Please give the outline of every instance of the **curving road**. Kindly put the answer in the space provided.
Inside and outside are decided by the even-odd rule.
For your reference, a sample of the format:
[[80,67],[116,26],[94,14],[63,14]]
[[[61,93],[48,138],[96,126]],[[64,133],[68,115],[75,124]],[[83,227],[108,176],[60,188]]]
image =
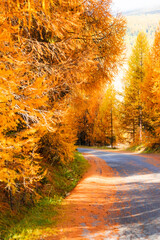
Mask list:
[[[106,229],[102,237],[98,237],[98,232],[93,234],[88,230],[85,222],[81,222],[82,229],[84,227],[81,239],[104,239],[108,240],[110,239],[131,240],[137,239],[146,240],[160,240],[160,158],[155,159],[152,155],[140,155],[125,153],[121,153],[115,152],[82,148],[78,148],[79,151],[86,154],[91,157],[95,156],[105,161],[114,171],[114,183],[116,187],[116,200],[106,215],[104,214],[103,218],[106,222],[107,230]],[[98,216],[91,216],[95,218],[95,226],[99,221]],[[99,167],[100,171],[103,171],[103,168]],[[113,225],[115,229],[111,229]],[[111,179],[107,178],[109,182]]]

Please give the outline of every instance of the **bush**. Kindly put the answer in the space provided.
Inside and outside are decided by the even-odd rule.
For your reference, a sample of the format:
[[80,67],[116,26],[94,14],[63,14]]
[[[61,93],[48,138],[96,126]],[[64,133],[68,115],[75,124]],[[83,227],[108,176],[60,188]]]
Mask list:
[[73,153],[75,149],[74,143],[75,141],[75,137],[74,135],[70,130],[69,133],[67,129],[62,129],[62,128],[54,132],[48,132],[40,139],[39,144],[39,152],[45,161],[46,161],[52,165],[54,164],[55,165],[60,163],[64,163],[64,164],[72,160],[73,160]]

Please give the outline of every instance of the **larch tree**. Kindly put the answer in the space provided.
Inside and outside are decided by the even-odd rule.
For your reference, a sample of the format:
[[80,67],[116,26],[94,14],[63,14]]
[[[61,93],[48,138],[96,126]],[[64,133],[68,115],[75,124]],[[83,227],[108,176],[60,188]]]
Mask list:
[[47,161],[52,164],[59,162],[65,163],[73,158],[74,147],[78,127],[76,113],[82,111],[82,115],[87,110],[83,108],[84,101],[89,99],[95,92],[99,91],[106,82],[110,80],[117,68],[118,63],[121,61],[121,54],[124,47],[125,22],[122,16],[114,17],[111,13],[110,5],[112,1],[108,0],[97,1],[95,0],[86,1],[78,0],[74,1],[64,0],[41,0],[37,1],[33,0],[5,0],[0,2],[1,15],[0,20],[0,55],[1,59],[0,72],[0,102],[1,108],[0,112],[1,116],[0,129],[0,175],[1,189],[5,189],[9,194],[10,202],[12,206],[13,194],[23,193],[23,200],[26,193],[31,194],[35,193],[35,185],[40,181],[43,176],[40,166],[40,161]]
[[133,142],[138,141],[138,142],[142,142],[143,134],[144,129],[145,131],[145,113],[143,107],[143,103],[141,99],[141,93],[142,95],[141,87],[143,83],[145,76],[146,73],[145,64],[147,57],[149,49],[147,38],[145,33],[141,32],[137,35],[137,39],[128,62],[128,69],[126,73],[125,81],[124,98],[123,104],[122,119],[122,124],[123,126],[129,134],[132,139]]
[[106,88],[105,93],[101,100],[98,111],[97,118],[95,119],[94,130],[94,144],[99,145],[110,145],[111,147],[115,147],[116,143],[121,142],[123,138],[122,135],[120,117],[120,106],[121,102],[118,97],[118,93],[115,89],[113,84],[109,83]]
[[142,87],[142,100],[144,103],[144,109],[147,114],[148,118],[148,122],[147,137],[148,142],[159,142],[160,138],[160,27],[159,25],[155,33],[155,35],[154,42],[149,54],[146,64],[146,73],[144,81]]
[[[12,204],[13,194],[20,192],[34,193],[35,183],[41,179],[40,168],[37,161],[40,156],[37,152],[38,145],[42,136],[51,131],[58,134],[53,135],[59,142],[59,149],[63,150],[61,143],[68,149],[64,152],[56,151],[61,153],[56,158],[63,160],[72,156],[74,141],[71,134],[64,132],[63,128],[67,125],[63,114],[68,103],[66,96],[74,88],[75,84],[81,81],[76,75],[84,69],[83,61],[88,62],[91,58],[87,44],[80,44],[77,36],[83,27],[83,22],[79,17],[84,7],[77,1],[73,3],[69,1],[51,1],[47,0],[39,1],[22,1],[7,0],[0,3],[1,13],[0,23],[1,27],[0,31],[1,75],[0,79],[1,85],[1,119],[0,129],[1,139],[0,143],[1,147],[1,152],[0,171],[2,186],[9,194],[10,203]],[[62,138],[59,141],[59,133]],[[60,128],[60,121],[62,127]]]
[[115,109],[116,93],[113,86],[114,85],[108,84],[105,94],[100,104],[98,113],[97,118],[95,122],[94,129],[94,134],[95,142],[96,144],[105,145],[111,145],[113,148],[113,145],[115,141],[114,121],[115,114],[114,116]]
[[[78,136],[79,143],[83,142],[83,144],[94,144],[93,136],[95,120],[97,116],[98,112],[98,106],[102,97],[104,93],[104,87],[108,82],[112,81],[113,77],[117,71],[118,67],[123,61],[122,55],[124,48],[124,44],[123,37],[125,33],[125,22],[123,18],[119,15],[115,17],[111,13],[110,5],[112,1],[89,1],[86,12],[87,18],[87,24],[84,32],[91,34],[86,38],[94,42],[94,49],[93,53],[94,67],[90,68],[87,75],[88,80],[82,84],[82,92],[87,108],[82,110],[78,118],[79,125]],[[96,102],[93,108],[90,103],[94,104],[94,100]],[[76,106],[79,107],[79,105]]]

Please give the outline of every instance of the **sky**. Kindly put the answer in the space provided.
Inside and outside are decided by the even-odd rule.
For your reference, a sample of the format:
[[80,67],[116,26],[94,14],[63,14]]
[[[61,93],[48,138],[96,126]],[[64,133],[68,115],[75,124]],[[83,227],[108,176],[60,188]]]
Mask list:
[[123,12],[131,10],[139,9],[144,8],[151,8],[155,6],[160,6],[160,0],[112,0],[113,4],[113,10],[117,12],[117,11],[119,12]]

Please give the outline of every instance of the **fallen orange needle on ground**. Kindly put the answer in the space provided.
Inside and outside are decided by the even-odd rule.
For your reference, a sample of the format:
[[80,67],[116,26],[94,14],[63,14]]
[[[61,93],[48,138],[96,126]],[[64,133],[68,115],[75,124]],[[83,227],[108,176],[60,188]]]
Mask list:
[[65,200],[62,206],[61,213],[58,222],[58,235],[46,238],[46,240],[51,240],[55,239],[58,240],[62,239],[73,240],[89,239],[94,238],[100,240],[104,238],[108,230],[112,236],[116,234],[117,228],[116,224],[110,225],[109,220],[109,214],[108,210],[114,207],[113,205],[116,200],[116,195],[115,176],[117,179],[117,173],[113,172],[112,168],[107,165],[105,161],[99,158],[89,155],[85,154],[85,156],[88,160],[91,166],[89,170],[77,186]]

